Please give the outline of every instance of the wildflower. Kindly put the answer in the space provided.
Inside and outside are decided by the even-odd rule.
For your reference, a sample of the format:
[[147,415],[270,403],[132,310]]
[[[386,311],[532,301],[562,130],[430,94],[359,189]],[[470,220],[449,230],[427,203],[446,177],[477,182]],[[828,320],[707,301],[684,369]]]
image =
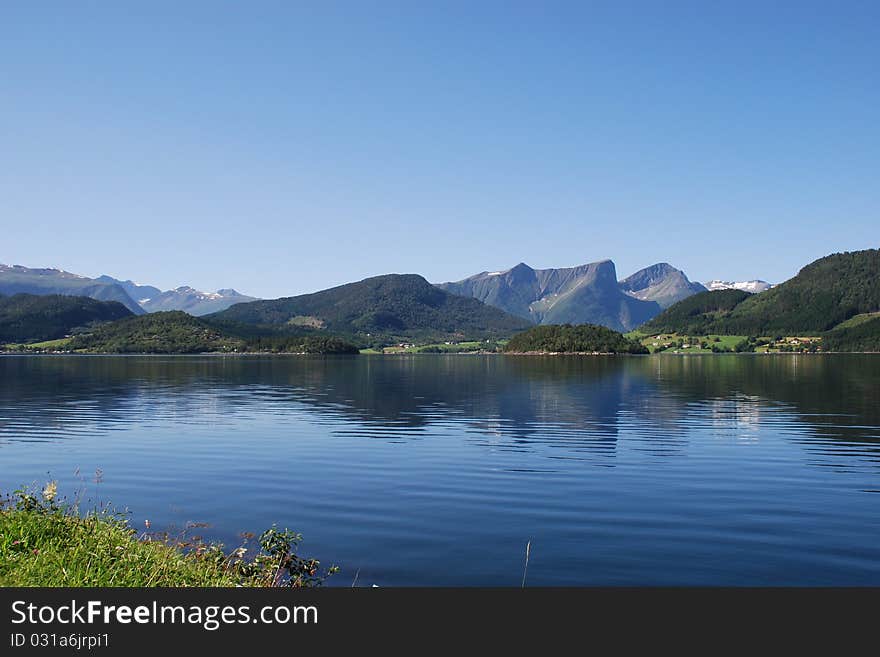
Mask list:
[[57,494],[57,481],[50,481],[45,487],[42,492],[43,499],[47,502],[53,502]]
[[146,519],[145,520],[144,522],[146,529],[150,529],[151,528],[151,524],[150,520]]

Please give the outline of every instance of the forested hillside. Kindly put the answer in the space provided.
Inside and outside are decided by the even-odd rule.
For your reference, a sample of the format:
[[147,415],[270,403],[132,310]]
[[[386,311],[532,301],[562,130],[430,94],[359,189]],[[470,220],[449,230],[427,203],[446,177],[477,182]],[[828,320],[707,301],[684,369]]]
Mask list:
[[208,320],[230,321],[251,324],[314,328],[337,334],[355,335],[370,342],[398,339],[429,341],[507,336],[530,325],[528,321],[511,315],[473,299],[450,294],[432,285],[420,276],[391,274],[367,279],[311,294],[273,300],[266,300],[234,305],[225,311],[208,316]]
[[353,345],[333,336],[287,335],[252,335],[246,338],[231,334],[207,322],[181,311],[166,311],[130,318],[101,326],[88,334],[77,336],[66,345],[67,350],[103,353],[155,353],[184,354],[214,352],[249,352],[338,353],[343,354],[358,353],[358,349]]
[[115,301],[100,301],[87,297],[52,295],[17,294],[12,296],[0,296],[0,343],[32,343],[62,338],[78,330],[83,330],[98,323],[111,321],[133,315],[124,305]]
[[793,278],[767,291],[753,295],[734,290],[726,290],[695,295],[674,305],[640,328],[644,332],[675,332],[685,334],[770,335],[818,335],[857,315],[880,311],[880,249],[834,254],[820,259],[806,266]]

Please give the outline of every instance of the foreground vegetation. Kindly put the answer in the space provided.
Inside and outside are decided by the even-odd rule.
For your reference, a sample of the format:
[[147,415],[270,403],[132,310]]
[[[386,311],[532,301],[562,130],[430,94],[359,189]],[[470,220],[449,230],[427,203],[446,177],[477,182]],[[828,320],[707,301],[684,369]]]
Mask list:
[[258,546],[244,545],[227,553],[220,544],[205,544],[198,538],[169,537],[163,534],[139,534],[127,524],[124,516],[106,511],[80,514],[70,507],[55,502],[56,486],[51,482],[41,493],[17,491],[5,499],[0,507],[0,586],[120,586],[124,587],[247,586],[258,587],[275,586],[308,587],[321,585],[327,577],[337,571],[335,567],[322,571],[318,560],[299,557],[295,552],[302,537],[293,532],[272,527],[259,537]]
[[565,324],[561,325],[540,325],[514,336],[503,349],[508,353],[585,353],[608,354],[648,354],[648,349],[640,343],[606,327],[588,324],[576,325]]

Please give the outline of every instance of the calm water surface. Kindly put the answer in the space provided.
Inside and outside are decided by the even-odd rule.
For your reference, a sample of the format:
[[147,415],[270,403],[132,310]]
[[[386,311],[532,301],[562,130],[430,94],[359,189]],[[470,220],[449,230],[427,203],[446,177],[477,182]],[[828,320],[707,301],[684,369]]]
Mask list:
[[134,526],[183,527],[190,521],[211,524],[200,533],[236,546],[240,531],[258,532],[276,522],[306,535],[301,553],[343,566],[332,583],[349,586],[359,570],[359,585],[520,585],[526,541],[532,544],[529,585],[796,584],[880,584],[880,356],[843,355],[588,357],[419,356],[357,357],[0,357],[0,489],[57,478],[61,492],[129,509]]

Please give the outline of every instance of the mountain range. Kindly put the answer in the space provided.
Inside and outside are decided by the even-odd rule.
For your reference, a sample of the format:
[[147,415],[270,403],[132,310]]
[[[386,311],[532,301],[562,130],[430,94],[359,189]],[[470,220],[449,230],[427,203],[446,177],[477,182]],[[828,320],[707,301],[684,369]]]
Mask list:
[[627,331],[651,319],[673,303],[705,289],[702,285],[690,281],[683,272],[666,263],[659,263],[639,271],[619,282],[614,264],[610,259],[569,268],[551,269],[534,269],[522,262],[507,271],[482,272],[460,281],[437,284],[439,288],[457,295],[472,297],[536,324],[597,324],[621,331]]
[[129,295],[120,285],[111,282],[92,279],[61,270],[48,268],[34,269],[16,265],[11,266],[0,264],[0,294],[11,296],[17,294],[82,296],[101,301],[118,301],[134,314],[142,314],[146,311],[136,302]]
[[[507,271],[483,272],[461,281],[437,284],[437,289],[462,297],[470,297],[534,324],[593,323],[624,332],[649,320],[677,301],[706,289],[698,283],[691,282],[682,271],[666,263],[654,264],[618,282],[615,265],[610,259],[574,267],[538,270],[521,263]],[[235,305],[258,301],[231,288],[205,293],[186,285],[164,292],[156,287],[104,275],[93,279],[57,269],[32,269],[20,266],[0,265],[0,294],[26,293],[75,295],[120,302],[135,314],[180,310],[195,316],[204,316],[220,312]],[[358,334],[373,321],[355,317],[356,322],[350,326],[344,320],[342,330]],[[403,321],[394,326],[378,321],[373,330],[382,333],[400,331],[407,323]],[[305,325],[324,325],[325,319],[297,319]],[[447,324],[438,334],[450,335]],[[311,294],[285,298],[303,300]],[[305,311],[302,317],[318,317]],[[373,319],[382,317],[382,309]],[[468,331],[477,325],[466,325]],[[251,315],[257,311],[241,311]]]
[[163,292],[154,286],[137,284],[130,280],[121,280],[105,275],[94,279],[53,268],[30,268],[19,265],[0,265],[0,294],[11,295],[22,293],[40,295],[52,294],[87,297],[102,301],[118,301],[135,314],[169,310],[182,310],[192,315],[200,316],[223,310],[234,304],[251,301],[256,298],[241,294],[233,289],[222,289],[215,292],[202,292],[186,286]]
[[[0,266],[0,296],[0,315],[0,337],[4,342],[32,344],[63,337],[78,348],[100,351],[225,350],[316,351],[320,353],[350,352],[354,346],[380,346],[404,341],[425,344],[441,341],[498,340],[539,325],[592,324],[622,331],[637,325],[641,334],[718,335],[750,336],[750,344],[761,336],[804,336],[822,339],[823,349],[838,351],[880,351],[880,248],[826,256],[803,267],[795,277],[758,294],[735,288],[706,291],[668,263],[655,264],[618,282],[613,262],[607,260],[571,268],[536,270],[522,263],[506,271],[485,272],[456,283],[434,285],[416,274],[387,274],[297,297],[241,302],[193,321],[193,315],[180,311],[146,313],[131,297],[132,293],[143,305],[166,294],[156,288],[105,277],[91,279],[55,269],[34,270],[18,266]],[[546,348],[549,343],[565,350],[607,343],[608,333],[549,329],[531,332],[525,342]],[[218,300],[185,287],[176,291],[200,304]],[[223,290],[217,296],[241,298],[234,290]]]
[[172,290],[162,291],[153,286],[137,284],[130,280],[123,281],[104,275],[95,280],[116,284],[123,288],[138,304],[145,312],[153,312],[179,310],[195,316],[202,316],[223,310],[237,303],[255,301],[256,297],[244,295],[231,288],[221,289],[214,292],[203,292],[188,286],[181,286]]

